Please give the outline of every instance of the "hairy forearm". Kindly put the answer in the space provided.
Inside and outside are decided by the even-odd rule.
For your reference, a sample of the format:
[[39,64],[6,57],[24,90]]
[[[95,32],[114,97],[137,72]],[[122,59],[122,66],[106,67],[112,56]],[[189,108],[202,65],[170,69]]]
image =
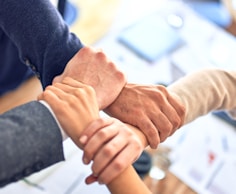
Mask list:
[[236,71],[225,71],[217,69],[209,69],[207,70],[203,70],[192,74],[182,78],[169,86],[168,89],[169,91],[174,93],[181,101],[184,105],[186,109],[185,120],[185,124],[192,121],[198,117],[206,114],[213,110],[218,110],[223,109],[228,110],[236,108],[236,102],[234,99],[236,95]]

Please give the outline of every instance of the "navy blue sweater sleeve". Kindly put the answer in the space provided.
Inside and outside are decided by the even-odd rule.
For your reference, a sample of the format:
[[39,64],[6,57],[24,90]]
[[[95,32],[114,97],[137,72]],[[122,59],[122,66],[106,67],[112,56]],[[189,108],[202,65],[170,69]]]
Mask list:
[[82,42],[72,33],[70,33],[68,27],[55,7],[51,3],[49,0],[0,0],[0,27],[4,32],[12,41],[18,49],[22,62],[30,66],[40,79],[44,87],[50,84],[55,76],[61,74],[63,71],[67,62],[71,59],[76,52],[83,47]]

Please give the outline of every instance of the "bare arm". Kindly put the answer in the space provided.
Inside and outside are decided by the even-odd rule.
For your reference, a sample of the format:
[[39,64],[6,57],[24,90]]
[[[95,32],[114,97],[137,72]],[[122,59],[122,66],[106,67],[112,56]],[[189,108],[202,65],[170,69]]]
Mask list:
[[140,178],[135,171],[132,166],[130,166],[115,179],[109,184],[107,186],[111,193],[114,194],[151,194],[151,192]]

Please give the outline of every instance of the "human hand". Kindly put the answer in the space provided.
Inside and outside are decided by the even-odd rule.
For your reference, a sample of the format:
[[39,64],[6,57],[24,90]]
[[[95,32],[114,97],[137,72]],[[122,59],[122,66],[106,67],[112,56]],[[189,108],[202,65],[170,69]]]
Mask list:
[[84,151],[83,160],[85,164],[89,164],[93,160],[92,168],[93,174],[86,178],[86,184],[90,184],[97,180],[100,183],[108,184],[110,182],[116,177],[130,165],[139,157],[143,150],[147,145],[146,139],[142,132],[135,128],[129,125],[127,125],[114,118],[101,118],[94,121],[85,129],[81,135],[81,143],[83,146]]
[[104,111],[111,116],[137,127],[143,132],[148,140],[149,144],[151,148],[157,148],[158,144],[163,141],[169,136],[175,132],[182,124],[184,122],[185,110],[184,106],[180,102],[179,100],[169,92],[167,90],[164,86],[158,85],[156,86],[146,85],[126,84],[117,99],[108,107]]
[[91,122],[95,119],[99,118],[99,109],[97,104],[96,95],[94,89],[90,86],[88,86],[77,81],[71,78],[67,77],[60,81],[63,83],[55,83],[51,86],[46,87],[45,91],[38,97],[39,100],[43,100],[47,102],[50,106],[55,114],[59,122],[63,129],[66,133],[74,141],[76,145],[82,148],[82,146],[79,141],[80,134],[87,126]]
[[64,77],[70,77],[85,84],[89,85],[93,87],[96,93],[99,107],[100,110],[103,109],[113,102],[118,95],[122,89],[126,82],[126,79],[123,73],[119,70],[117,68],[113,62],[108,59],[104,53],[100,50],[96,50],[90,47],[83,47],[68,63],[64,71],[61,75],[55,77],[52,83],[61,82]]

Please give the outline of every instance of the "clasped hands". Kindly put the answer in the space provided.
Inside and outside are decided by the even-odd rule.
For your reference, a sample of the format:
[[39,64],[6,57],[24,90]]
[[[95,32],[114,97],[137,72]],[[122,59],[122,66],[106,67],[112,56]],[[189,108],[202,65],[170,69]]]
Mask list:
[[[102,51],[98,51],[89,47],[84,47],[70,60],[62,74],[54,78],[53,85],[47,87],[43,93],[39,96],[38,100],[44,100],[48,103],[55,113],[62,127],[77,146],[84,150],[83,161],[86,165],[92,161],[92,174],[85,180],[88,184],[95,181],[106,184],[110,182],[138,158],[145,147],[149,145],[153,148],[157,148],[158,144],[163,141],[180,127],[183,122],[185,111],[179,100],[175,96],[171,95],[165,87],[161,86],[155,86],[139,85],[126,83],[126,79],[124,75],[105,55]],[[101,118],[99,114],[99,110],[103,110],[112,117]]]

